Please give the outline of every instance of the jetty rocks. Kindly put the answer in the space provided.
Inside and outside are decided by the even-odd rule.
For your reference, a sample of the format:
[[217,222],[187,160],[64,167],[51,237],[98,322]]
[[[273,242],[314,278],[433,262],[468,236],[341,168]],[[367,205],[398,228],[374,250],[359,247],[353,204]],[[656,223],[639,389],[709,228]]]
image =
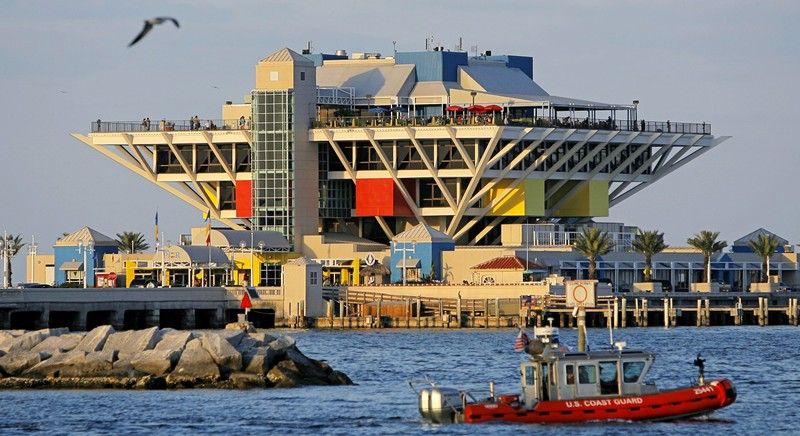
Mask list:
[[34,331],[0,330],[0,389],[59,388],[118,388],[129,389],[208,388],[246,388],[291,387],[307,385],[349,385],[353,382],[343,373],[334,370],[325,362],[312,359],[304,355],[298,350],[294,339],[288,336],[276,337],[234,325],[233,329],[207,331],[182,331],[156,327],[140,330],[115,331],[111,325],[96,327],[88,332],[71,332],[65,328],[53,328]]

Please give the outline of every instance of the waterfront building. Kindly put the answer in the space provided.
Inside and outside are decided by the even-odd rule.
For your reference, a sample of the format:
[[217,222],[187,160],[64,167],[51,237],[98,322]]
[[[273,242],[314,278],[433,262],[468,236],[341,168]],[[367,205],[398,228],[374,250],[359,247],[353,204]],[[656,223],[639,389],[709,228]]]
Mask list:
[[533,57],[485,54],[471,57],[466,53],[441,50],[404,53],[384,58],[375,52],[344,55],[299,54],[284,47],[256,64],[255,86],[243,103],[223,105],[221,120],[164,121],[157,123],[94,121],[89,135],[73,134],[76,138],[203,212],[210,210],[213,218],[234,229],[274,230],[284,235],[296,251],[314,256],[315,247],[306,246],[306,238],[340,231],[387,245],[393,236],[421,223],[453,237],[458,245],[498,245],[501,225],[520,222],[581,221],[609,215],[609,209],[727,139],[712,135],[711,124],[640,120],[638,104],[606,103],[552,95],[535,81]]
[[[302,255],[321,264],[324,284],[358,284],[428,278],[449,283],[479,283],[498,279],[479,265],[500,257],[524,259],[521,277],[530,280],[550,274],[579,278],[589,269],[585,259],[570,248],[576,234],[585,226],[598,226],[614,238],[616,249],[598,261],[599,276],[624,290],[640,279],[644,265],[641,256],[629,250],[637,227],[596,222],[595,218],[609,216],[612,208],[729,138],[713,134],[710,123],[644,120],[638,103],[612,103],[555,95],[536,81],[533,57],[484,53],[479,56],[437,48],[420,52],[401,52],[385,57],[377,53],[298,53],[285,47],[261,59],[255,66],[255,85],[241,102],[225,102],[219,119],[164,120],[156,123],[93,120],[89,133],[72,136],[152,183],[156,184],[233,231],[276,232],[286,241],[270,270],[269,257],[258,255],[259,268],[251,274],[249,251],[255,249],[246,236],[215,242],[232,259],[233,283],[263,283],[277,276],[277,264]],[[672,248],[654,257],[654,278],[670,282],[674,289],[689,289],[702,280],[702,254],[686,248]],[[733,289],[749,289],[761,264],[738,240],[730,253],[721,253],[712,259],[712,277]],[[773,269],[781,281],[798,284],[796,255],[782,246],[773,258]],[[407,236],[421,228],[433,239]]]
[[54,284],[71,283],[94,287],[95,279],[95,270],[101,266],[103,256],[107,254],[114,254],[118,252],[117,241],[89,227],[84,227],[58,239],[55,243],[53,249],[54,261],[52,266],[53,270]]

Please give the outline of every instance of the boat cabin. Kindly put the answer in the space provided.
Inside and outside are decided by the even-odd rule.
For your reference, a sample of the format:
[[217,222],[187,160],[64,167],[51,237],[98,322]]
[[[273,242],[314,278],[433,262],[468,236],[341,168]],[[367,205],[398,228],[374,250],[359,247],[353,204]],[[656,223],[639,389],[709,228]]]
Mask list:
[[618,350],[581,353],[564,352],[548,350],[541,354],[534,356],[529,361],[521,363],[522,400],[527,408],[532,408],[539,401],[569,400],[587,398],[619,397],[652,393],[657,391],[655,384],[643,381],[654,361],[654,356],[649,352]]

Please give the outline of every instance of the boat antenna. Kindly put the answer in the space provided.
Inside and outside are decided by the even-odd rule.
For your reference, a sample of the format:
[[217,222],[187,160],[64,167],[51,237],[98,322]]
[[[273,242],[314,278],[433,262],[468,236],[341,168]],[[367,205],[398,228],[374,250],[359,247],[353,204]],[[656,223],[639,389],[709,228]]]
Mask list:
[[610,346],[613,348],[615,344],[614,342],[613,323],[613,317],[612,319],[613,314],[611,308],[611,304],[612,303],[608,302],[608,318],[609,336]]

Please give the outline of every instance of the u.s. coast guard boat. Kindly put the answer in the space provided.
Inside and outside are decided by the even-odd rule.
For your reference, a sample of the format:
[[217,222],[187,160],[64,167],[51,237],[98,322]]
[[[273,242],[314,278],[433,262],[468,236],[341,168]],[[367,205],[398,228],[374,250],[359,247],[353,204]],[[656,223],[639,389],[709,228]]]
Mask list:
[[494,384],[490,383],[489,398],[476,400],[468,391],[432,386],[418,391],[419,410],[423,418],[434,423],[451,423],[455,422],[476,423],[495,421],[530,423],[561,423],[608,420],[669,420],[706,415],[735,401],[737,393],[733,384],[728,378],[705,382],[703,368],[703,359],[698,356],[694,363],[699,369],[699,377],[696,385],[669,390],[658,390],[655,383],[644,381],[654,361],[654,355],[648,352],[624,350],[625,344],[618,342],[614,350],[587,352],[570,352],[558,342],[558,329],[551,327],[535,329],[534,339],[524,349],[531,357],[520,364],[522,394],[494,396]]

